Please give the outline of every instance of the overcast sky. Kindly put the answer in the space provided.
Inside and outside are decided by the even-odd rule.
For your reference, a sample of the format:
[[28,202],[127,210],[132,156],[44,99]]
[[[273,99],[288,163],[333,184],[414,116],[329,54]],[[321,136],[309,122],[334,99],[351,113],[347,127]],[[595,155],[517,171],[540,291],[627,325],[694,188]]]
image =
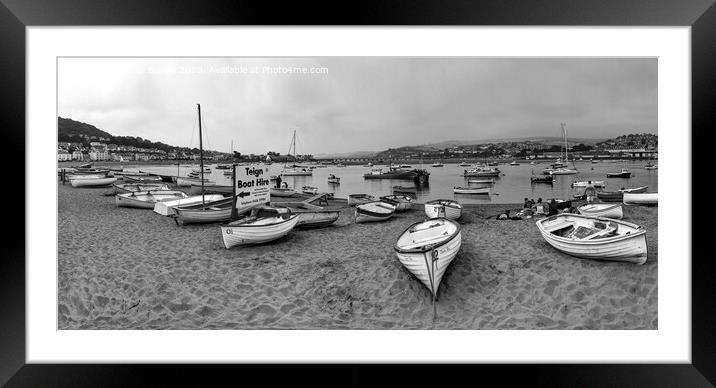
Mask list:
[[[318,58],[183,58],[161,59],[117,58],[63,58],[59,60],[58,115],[91,124],[114,135],[135,136],[179,146],[198,146],[198,131],[195,127],[197,102],[201,104],[205,131],[205,148],[228,152],[233,139],[234,150],[244,153],[288,152],[293,131],[297,129],[297,152],[311,154],[381,150],[395,146],[426,144],[450,140],[473,140],[535,136],[560,136],[560,122],[566,122],[569,137],[602,138],[637,132],[657,133],[657,59],[406,58],[352,57]],[[290,68],[326,68],[325,74],[282,73]]]

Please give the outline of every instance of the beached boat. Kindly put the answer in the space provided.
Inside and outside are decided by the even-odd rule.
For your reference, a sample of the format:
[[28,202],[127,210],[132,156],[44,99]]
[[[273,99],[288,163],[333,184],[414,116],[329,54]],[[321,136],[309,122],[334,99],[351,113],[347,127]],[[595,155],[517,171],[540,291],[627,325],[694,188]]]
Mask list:
[[361,204],[363,204],[376,201],[376,199],[373,195],[363,194],[349,194],[348,197],[348,206],[355,206]]
[[117,181],[117,177],[110,177],[102,176],[96,177],[97,176],[89,178],[85,177],[70,178],[70,182],[73,187],[102,187],[110,185]]
[[587,204],[577,208],[580,214],[588,216],[615,219],[623,219],[623,213],[622,206],[618,204]]
[[536,223],[544,239],[556,249],[570,255],[581,258],[620,261],[642,264],[646,261],[647,254],[646,233],[640,226],[623,221],[575,214],[564,213],[540,220]]
[[114,184],[113,187],[116,194],[128,193],[132,192],[147,191],[170,190],[169,186],[165,184],[159,183],[130,183],[128,184]]
[[224,196],[219,194],[204,194],[206,195],[188,196],[177,199],[157,202],[154,206],[154,212],[166,216],[174,214],[174,208],[178,206],[206,203],[212,202],[224,199]]
[[125,182],[141,182],[145,183],[152,182],[161,182],[162,180],[163,179],[159,176],[141,175],[134,175],[124,174],[123,178]]
[[[202,179],[200,178],[187,177],[189,176],[185,177],[177,177],[176,182],[177,186],[184,187],[188,187],[194,185],[201,185],[202,183]],[[203,181],[204,185],[214,185],[217,183],[205,178]]]
[[474,169],[464,171],[464,177],[496,177],[500,175],[500,170],[495,168],[478,167]]
[[462,240],[461,227],[457,222],[443,218],[439,218],[420,222],[410,225],[398,238],[394,247],[398,259],[405,267],[410,272],[424,284],[435,298],[444,273],[460,249]]
[[262,206],[252,209],[251,214],[248,216],[221,226],[222,238],[224,245],[227,249],[237,246],[263,243],[276,240],[286,235],[297,225],[299,217],[297,214],[292,214],[289,208],[278,208]]
[[625,195],[621,192],[597,191],[597,198],[604,202],[622,202],[623,200],[623,195]]
[[490,188],[488,187],[483,188],[479,187],[454,187],[452,191],[456,194],[478,194],[482,195],[491,193],[490,192]]
[[399,193],[416,194],[417,192],[417,187],[413,186],[393,186],[392,189],[394,193]]
[[330,174],[328,177],[328,183],[331,184],[339,184],[340,182],[340,177],[335,176],[334,174]]
[[138,208],[153,209],[158,202],[177,200],[188,197],[187,194],[181,191],[165,190],[156,190],[154,191],[141,191],[118,194],[115,197],[115,202],[117,207],[129,207]]
[[286,187],[277,188],[275,187],[271,187],[270,190],[270,196],[279,197],[291,197],[297,194],[297,193],[294,189]]
[[571,183],[571,187],[573,188],[577,188],[584,187],[584,188],[589,187],[601,188],[605,187],[605,185],[604,181],[575,181]]
[[400,212],[405,211],[410,209],[412,205],[414,200],[410,197],[405,195],[389,195],[385,196],[382,196],[379,198],[380,200],[391,204],[396,206],[396,211]]
[[463,206],[456,201],[448,199],[437,199],[425,203],[425,212],[428,218],[434,218],[443,217],[454,220],[461,218]]
[[223,198],[218,200],[209,202],[205,201],[203,204],[200,202],[193,204],[177,206],[173,208],[175,219],[178,224],[184,225],[194,223],[209,223],[230,221],[233,203],[233,198]]
[[540,176],[542,177],[536,176],[531,176],[530,180],[532,184],[540,183],[553,184],[555,180],[554,176],[549,175],[547,176]]
[[302,186],[301,191],[305,194],[310,194],[314,195],[318,193],[318,187],[312,186]]
[[356,223],[384,221],[392,217],[395,212],[397,207],[389,203],[381,201],[376,201],[363,204],[357,205],[355,211],[355,221]]
[[624,168],[620,172],[616,173],[616,172],[607,173],[606,176],[608,178],[629,178],[631,177],[631,173],[628,169]]
[[113,171],[112,174],[118,177],[122,177],[126,175],[137,176],[149,176],[150,174],[146,172],[136,171]]
[[[203,188],[204,193],[217,194],[222,194],[226,195],[233,194],[233,186],[228,185],[205,184]],[[198,195],[202,193],[202,188],[201,184],[190,184],[188,191],[189,195]]]
[[623,203],[626,205],[658,205],[658,193],[624,193],[623,198]]
[[308,209],[297,207],[293,204],[289,205],[284,205],[276,202],[275,207],[286,207],[290,209],[292,213],[298,215],[298,223],[296,224],[296,228],[316,228],[328,226],[336,222],[340,216],[340,209],[330,209],[326,208],[314,209]]
[[640,186],[642,187],[627,188],[623,188],[619,190],[618,191],[622,193],[645,193],[648,188],[648,186]]

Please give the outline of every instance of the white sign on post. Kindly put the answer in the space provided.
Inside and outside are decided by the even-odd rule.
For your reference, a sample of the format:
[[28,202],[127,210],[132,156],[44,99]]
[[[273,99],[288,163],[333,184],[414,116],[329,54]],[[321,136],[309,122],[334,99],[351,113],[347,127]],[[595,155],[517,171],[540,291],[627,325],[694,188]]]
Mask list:
[[236,208],[240,210],[258,205],[261,205],[270,202],[270,188],[271,184],[268,178],[268,167],[255,165],[249,166],[235,166],[235,177],[234,186],[236,198]]

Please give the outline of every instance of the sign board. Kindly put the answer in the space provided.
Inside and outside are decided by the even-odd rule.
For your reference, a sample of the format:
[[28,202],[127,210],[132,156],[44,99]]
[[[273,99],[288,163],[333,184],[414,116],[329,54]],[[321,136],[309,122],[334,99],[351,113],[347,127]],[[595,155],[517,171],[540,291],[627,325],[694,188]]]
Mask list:
[[236,209],[241,210],[250,207],[264,204],[270,201],[270,189],[271,185],[268,173],[268,166],[251,165],[249,166],[234,166],[235,172],[234,188],[236,197]]

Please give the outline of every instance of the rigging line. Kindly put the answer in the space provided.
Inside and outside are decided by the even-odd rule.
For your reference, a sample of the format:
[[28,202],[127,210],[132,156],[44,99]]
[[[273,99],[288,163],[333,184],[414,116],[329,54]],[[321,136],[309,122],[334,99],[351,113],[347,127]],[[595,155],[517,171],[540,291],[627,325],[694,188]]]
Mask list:
[[190,150],[191,150],[193,142],[193,137],[195,132],[198,119],[199,118],[195,117],[193,119],[194,125],[193,123],[192,134],[190,138],[189,149]]
[[211,149],[210,140],[209,142],[208,131],[205,122],[204,118],[202,116],[202,122],[203,128],[202,126],[204,137],[206,138],[207,146],[208,146],[207,149]]

